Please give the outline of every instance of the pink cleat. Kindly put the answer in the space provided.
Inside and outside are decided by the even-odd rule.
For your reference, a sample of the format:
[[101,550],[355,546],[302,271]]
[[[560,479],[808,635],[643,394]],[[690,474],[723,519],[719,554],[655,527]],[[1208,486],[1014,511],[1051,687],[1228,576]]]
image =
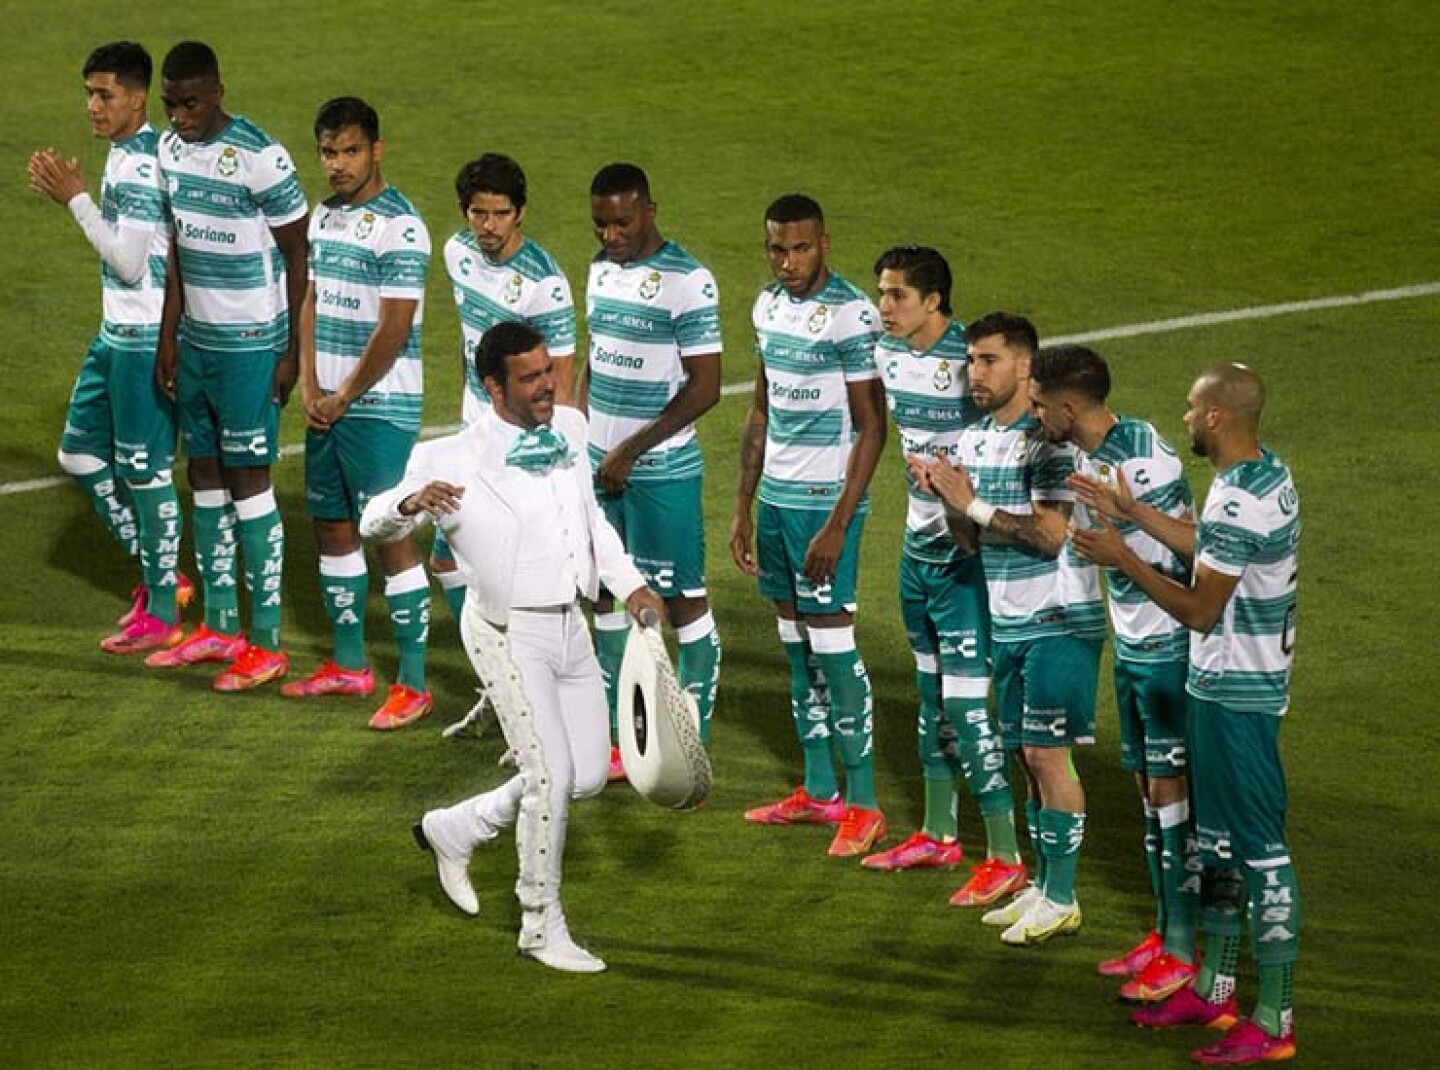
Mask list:
[[864,854],[883,838],[886,832],[886,823],[882,812],[877,808],[866,808],[851,806],[845,809],[838,829],[827,852],[830,857],[851,857]]
[[158,649],[167,650],[179,644],[184,638],[183,628],[179,623],[169,624],[141,609],[137,614],[131,614],[129,622],[118,632],[102,640],[100,646],[105,652],[115,654],[137,654]]
[[831,800],[821,800],[810,797],[802,786],[781,801],[745,811],[744,818],[748,822],[771,825],[808,824],[817,825],[838,825],[847,812],[843,800],[838,796]]
[[373,692],[375,684],[372,669],[344,669],[331,660],[324,660],[314,673],[303,679],[283,684],[280,691],[283,696],[299,698],[329,695],[356,696],[367,696]]
[[885,871],[916,868],[933,868],[948,869],[960,864],[962,857],[962,847],[958,841],[941,841],[922,831],[918,831],[899,845],[888,850],[867,856],[861,861],[862,867]]
[[227,635],[213,631],[202,623],[192,634],[171,648],[156,651],[146,658],[146,665],[155,668],[170,668],[204,662],[229,662],[239,657],[249,645],[243,635]]
[[1025,889],[1029,874],[1023,862],[1010,863],[998,858],[990,857],[973,867],[970,879],[953,894],[949,901],[950,905],[961,907],[987,906],[996,902],[1005,895]]
[[1101,976],[1125,978],[1133,976],[1164,952],[1163,940],[1158,932],[1152,931],[1138,945],[1116,958],[1104,961],[1098,964],[1097,971]]
[[1168,953],[1162,953],[1151,961],[1135,975],[1120,986],[1118,996],[1123,1002],[1154,1003],[1162,1001],[1194,980],[1197,970],[1196,966]]
[[372,716],[368,723],[369,728],[381,731],[397,730],[408,726],[431,712],[433,702],[430,692],[421,692],[398,683],[390,687],[385,703]]
[[1293,1029],[1282,1036],[1272,1036],[1252,1021],[1240,1020],[1215,1044],[1192,1052],[1191,1059],[1201,1065],[1218,1066],[1236,1066],[1264,1062],[1285,1061],[1294,1058],[1296,1051]]
[[1132,1012],[1131,1021],[1144,1028],[1163,1029],[1189,1026],[1228,1029],[1238,1020],[1237,1003],[1233,994],[1224,1004],[1211,1003],[1197,994],[1192,986],[1188,985],[1179,989],[1162,1002],[1143,1006]]
[[255,645],[249,645],[228,668],[215,679],[212,685],[214,690],[227,693],[249,690],[285,676],[288,670],[288,659],[285,653],[278,651],[270,651]]

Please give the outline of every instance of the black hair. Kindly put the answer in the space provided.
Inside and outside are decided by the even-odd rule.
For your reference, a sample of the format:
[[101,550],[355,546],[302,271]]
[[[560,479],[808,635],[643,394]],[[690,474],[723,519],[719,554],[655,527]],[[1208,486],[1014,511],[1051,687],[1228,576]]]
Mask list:
[[939,311],[946,315],[951,315],[951,295],[953,279],[949,265],[943,256],[933,248],[914,245],[893,246],[880,255],[875,264],[874,271],[877,277],[885,270],[899,271],[904,277],[907,284],[919,292],[922,297],[937,293],[940,298]]
[[337,132],[346,126],[357,126],[363,131],[368,141],[372,144],[380,140],[380,127],[378,115],[373,107],[360,98],[352,96],[343,96],[328,100],[318,108],[314,125],[314,133],[317,143],[323,134]]
[[1111,382],[1107,364],[1101,356],[1090,348],[1076,344],[1059,344],[1041,348],[1032,360],[1030,371],[1031,378],[1042,391],[1065,390],[1077,392],[1096,404],[1104,404],[1110,391]]
[[779,197],[767,207],[764,218],[767,223],[772,222],[782,224],[815,220],[824,226],[824,214],[819,203],[808,195],[797,193],[790,193]]
[[621,162],[607,164],[598,171],[592,180],[590,191],[591,196],[607,197],[627,193],[635,193],[648,202],[651,198],[649,182],[646,173],[637,165]]
[[174,82],[198,79],[219,80],[220,76],[218,60],[212,48],[206,44],[196,41],[182,41],[174,46],[167,54],[162,65],[162,78],[166,81]]
[[1002,336],[1008,344],[1023,350],[1032,357],[1039,351],[1038,333],[1032,322],[1022,315],[1000,311],[988,313],[966,326],[965,333],[968,342],[973,343],[983,338],[998,335]]
[[152,60],[147,50],[140,44],[129,41],[118,41],[100,46],[90,53],[82,69],[82,77],[87,78],[96,73],[114,73],[117,82],[131,89],[149,89],[153,72]]
[[518,211],[527,204],[527,181],[525,173],[519,164],[509,156],[497,153],[487,153],[467,163],[461,168],[455,181],[455,188],[462,209],[468,208],[473,197],[478,193],[488,193],[507,197]]
[[480,339],[475,352],[474,363],[477,375],[482,382],[488,378],[493,378],[503,386],[507,378],[506,361],[509,357],[529,352],[544,343],[543,335],[528,322],[517,320],[503,320],[489,328]]

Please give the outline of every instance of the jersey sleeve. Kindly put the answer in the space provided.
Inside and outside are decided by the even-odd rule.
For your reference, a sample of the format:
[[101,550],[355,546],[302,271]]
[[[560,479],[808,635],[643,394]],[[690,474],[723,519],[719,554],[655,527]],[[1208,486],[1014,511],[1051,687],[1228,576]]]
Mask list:
[[298,180],[292,160],[282,145],[271,144],[253,155],[251,159],[250,190],[265,217],[268,227],[277,228],[303,218],[307,209],[307,202]]
[[1253,500],[1235,487],[1214,488],[1197,531],[1197,563],[1229,576],[1240,576],[1261,551],[1265,542]]
[[847,383],[876,379],[880,375],[874,359],[874,350],[880,336],[878,330],[879,316],[873,305],[867,299],[848,302],[837,310],[834,324],[835,340],[844,378]]
[[167,200],[160,177],[158,160],[152,156],[136,154],[128,157],[122,162],[115,176],[115,193],[118,216],[116,222],[121,228],[136,227],[150,231],[169,222]]
[[677,302],[671,312],[679,354],[682,358],[719,353],[722,348],[719,317],[718,288],[713,276],[707,269],[700,267],[686,276]]
[[540,332],[551,355],[557,357],[569,357],[575,355],[577,340],[576,316],[571,288],[565,274],[557,272],[538,281],[526,312],[526,320]]
[[1076,458],[1074,448],[1068,445],[1058,446],[1048,443],[1030,445],[1036,452],[1031,464],[1031,501],[1056,502],[1075,502],[1075,493],[1066,484],[1066,479],[1076,471]]
[[431,251],[430,237],[422,219],[412,214],[404,214],[392,219],[377,244],[376,251],[380,273],[379,297],[383,299],[419,300],[423,298]]

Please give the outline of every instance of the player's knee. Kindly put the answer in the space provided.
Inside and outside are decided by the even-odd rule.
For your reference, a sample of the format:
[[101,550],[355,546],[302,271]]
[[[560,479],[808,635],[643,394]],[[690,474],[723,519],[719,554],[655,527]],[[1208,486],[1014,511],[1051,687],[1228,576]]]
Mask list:
[[106,468],[108,463],[102,458],[88,454],[68,452],[62,448],[57,453],[57,461],[62,470],[71,476],[77,478],[94,474]]

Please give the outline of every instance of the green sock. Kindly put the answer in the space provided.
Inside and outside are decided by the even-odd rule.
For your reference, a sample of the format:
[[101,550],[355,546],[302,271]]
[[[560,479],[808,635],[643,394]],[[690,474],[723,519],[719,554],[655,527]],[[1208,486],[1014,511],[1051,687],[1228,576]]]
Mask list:
[[1292,1017],[1294,963],[1297,957],[1301,912],[1301,900],[1292,865],[1287,862],[1258,869],[1246,865],[1243,874],[1248,893],[1251,931],[1259,983],[1259,999],[1251,1019],[1273,1037],[1284,1035],[1289,1031]]
[[467,590],[467,585],[458,570],[449,572],[437,572],[436,577],[440,584],[442,595],[449,608],[451,615],[457,622],[462,618]]
[[320,555],[319,570],[322,598],[333,633],[335,663],[344,669],[363,670],[368,664],[365,649],[365,615],[369,584],[368,567],[362,550],[342,555]]
[[834,766],[829,718],[829,695],[827,685],[809,648],[804,627],[800,622],[777,618],[778,630],[790,669],[790,706],[798,740],[801,744],[804,762],[804,789],[812,798],[832,800],[838,793],[839,788]]
[[[958,797],[954,786],[959,769],[955,731],[940,709],[940,677],[928,667],[916,667],[916,685],[919,698],[918,719],[918,747],[924,782],[924,817],[922,831],[936,840],[958,839]],[[934,655],[917,654],[917,659],[924,658],[933,663]]]
[[226,635],[236,635],[239,631],[238,592],[236,576],[236,517],[225,491],[217,489],[194,491],[194,525],[196,562],[204,591],[204,623],[212,631]]
[[1041,836],[1039,823],[1040,805],[1038,799],[1028,798],[1025,805],[1028,833],[1032,851],[1035,857],[1034,881],[1038,887],[1044,888],[1047,865],[1046,857],[1041,847]]
[[924,796],[925,814],[922,830],[934,839],[947,842],[958,839],[958,796],[953,778],[932,779],[927,775],[924,780]]
[[179,615],[176,599],[179,577],[179,561],[182,525],[182,514],[169,471],[147,483],[130,487],[138,523],[140,554],[144,579],[148,594],[147,612],[168,624],[175,624]]
[[617,712],[619,672],[629,634],[630,624],[628,614],[622,610],[605,613],[595,613],[593,618],[595,649],[604,684],[609,715],[611,741],[618,739],[617,726]]
[[829,685],[830,699],[830,719],[846,774],[846,801],[848,806],[870,809],[878,808],[873,781],[873,698],[867,671],[854,644],[853,627],[825,629],[810,628],[810,642],[819,669]]
[[701,617],[676,631],[678,647],[678,682],[694,698],[699,716],[699,731],[702,742],[708,742],[712,715],[716,699],[722,654],[720,640],[712,614],[707,610]]
[[387,578],[385,594],[393,631],[399,653],[398,683],[419,692],[426,691],[426,657],[431,601],[428,577],[422,564]]
[[113,468],[98,457],[90,459],[102,466],[92,472],[72,473],[72,477],[89,499],[93,509],[129,557],[139,557],[139,534],[130,489],[126,483],[117,477]]
[[1186,962],[1194,962],[1196,925],[1198,921],[1201,884],[1197,845],[1193,833],[1188,801],[1161,806],[1155,813],[1161,841],[1161,889],[1160,894],[1162,925],[1158,930],[1163,936],[1166,951]]
[[987,838],[987,856],[1000,858],[1011,863],[1020,861],[1015,829],[1013,794],[1007,772],[1007,757],[985,704],[989,689],[989,677],[948,677],[944,679],[946,717],[956,725],[961,771],[968,789],[984,820]]
[[1045,897],[1058,904],[1069,905],[1075,902],[1075,879],[1080,850],[1083,840],[1085,814],[1042,808],[1038,815],[1041,851],[1046,863],[1044,880],[1041,889]]
[[1166,930],[1166,903],[1164,894],[1162,833],[1158,813],[1147,801],[1144,805],[1144,828],[1143,847],[1156,910],[1154,926],[1154,931],[1163,935]]
[[1205,935],[1204,950],[1194,984],[1195,993],[1212,1004],[1223,1005],[1235,992],[1235,980],[1244,931],[1247,893],[1241,873],[1233,867],[1205,867],[1202,878],[1202,907],[1200,915],[1200,931]]
[[251,643],[270,651],[279,651],[284,551],[284,529],[272,488],[234,503],[243,560],[246,588],[251,600],[251,625],[249,636]]

